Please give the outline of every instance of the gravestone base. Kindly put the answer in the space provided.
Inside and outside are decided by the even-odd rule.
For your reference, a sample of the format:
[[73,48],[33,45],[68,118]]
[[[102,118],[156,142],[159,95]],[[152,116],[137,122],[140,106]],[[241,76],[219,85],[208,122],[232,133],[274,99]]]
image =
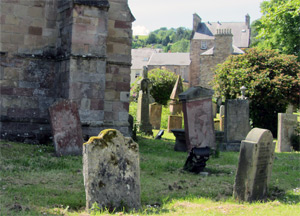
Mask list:
[[171,130],[176,138],[176,140],[174,148],[175,151],[186,152],[187,150],[186,142],[185,131],[184,129],[173,129]]
[[150,124],[138,124],[139,131],[145,133],[147,135],[153,135],[152,129],[152,125]]
[[221,143],[220,146],[220,150],[222,151],[226,151],[239,152],[240,150],[241,143],[237,143],[231,142],[233,143]]

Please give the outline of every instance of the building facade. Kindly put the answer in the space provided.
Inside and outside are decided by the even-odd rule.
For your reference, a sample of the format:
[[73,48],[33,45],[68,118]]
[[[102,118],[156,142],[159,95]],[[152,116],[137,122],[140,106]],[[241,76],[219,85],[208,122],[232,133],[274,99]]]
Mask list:
[[21,1],[1,0],[1,7],[0,76],[1,90],[1,122],[0,127],[1,139],[7,139],[16,141],[45,143],[51,136],[48,108],[55,102],[61,99],[68,99],[77,103],[79,111],[84,137],[96,136],[100,131],[106,128],[116,128],[126,135],[128,134],[128,119],[130,80],[132,25],[134,18],[129,9],[127,0],[43,0]]
[[225,61],[228,56],[233,54],[235,55],[244,53],[242,49],[244,48],[248,48],[250,44],[250,16],[246,14],[245,22],[228,22],[224,23],[220,22],[209,23],[211,22],[204,23],[198,15],[194,13],[193,18],[193,33],[191,42],[190,55],[191,62],[189,74],[190,86],[200,86],[208,88],[212,88],[210,83],[213,79],[215,67],[219,64]]

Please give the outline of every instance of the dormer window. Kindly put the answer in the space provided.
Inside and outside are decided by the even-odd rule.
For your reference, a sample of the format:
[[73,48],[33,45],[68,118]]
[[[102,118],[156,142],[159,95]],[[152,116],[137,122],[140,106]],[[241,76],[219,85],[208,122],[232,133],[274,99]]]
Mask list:
[[202,50],[206,50],[207,48],[207,41],[201,41],[201,48]]
[[150,58],[146,57],[142,60],[144,61],[148,61],[149,59]]

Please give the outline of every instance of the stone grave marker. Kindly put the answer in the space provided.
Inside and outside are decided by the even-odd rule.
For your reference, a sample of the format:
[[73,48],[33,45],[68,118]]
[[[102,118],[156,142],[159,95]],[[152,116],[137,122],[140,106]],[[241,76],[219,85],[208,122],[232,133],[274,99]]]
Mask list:
[[49,109],[50,115],[50,120],[52,129],[54,146],[55,146],[56,156],[70,155],[82,155],[82,145],[83,141],[81,124],[79,115],[76,103],[66,100],[60,100],[52,105]]
[[287,113],[278,113],[278,135],[277,133],[278,143],[277,148],[278,152],[291,152],[292,149],[291,140],[292,135],[296,132],[297,125],[298,125],[297,117],[298,116],[293,114],[293,110],[292,108],[288,108],[287,111]]
[[226,150],[239,151],[240,143],[241,141],[245,139],[251,128],[250,129],[249,112],[249,102],[248,100],[240,99],[228,99],[225,103],[225,125],[224,129],[226,145]]
[[268,185],[271,175],[273,162],[274,158],[275,142],[273,142],[273,138],[272,134],[269,130],[257,128],[255,128],[250,131],[245,140],[241,142],[240,154],[239,158],[238,167],[235,179],[233,196],[240,201],[254,202],[253,201],[265,200],[267,195]]
[[140,82],[140,88],[138,100],[137,115],[137,124],[140,131],[146,133],[144,134],[153,135],[152,129],[152,125],[150,124],[149,113],[149,105],[150,85],[150,81],[148,78],[148,71],[147,67],[144,67],[143,74],[143,78]]
[[157,103],[153,103],[149,105],[149,107],[150,123],[154,129],[160,129],[161,123],[162,106],[162,105]]
[[95,202],[97,203],[100,208],[105,208],[112,209],[123,210],[123,207],[130,209],[139,209],[141,205],[140,194],[140,178],[139,155],[139,146],[130,138],[124,137],[118,130],[112,129],[103,130],[97,137],[91,137],[88,142],[83,144],[83,171],[86,199],[86,208],[90,209]]
[[225,107],[226,106],[222,105],[221,104],[219,114],[220,118],[219,116],[220,120],[220,131],[224,131],[225,116]]
[[189,152],[193,147],[209,147],[216,150],[213,115],[212,104],[212,100],[213,90],[207,89],[199,86],[195,86],[190,88],[185,92],[179,95],[179,99],[183,104],[184,122],[185,128],[186,144]]
[[182,116],[174,115],[170,115],[168,118],[168,132],[170,133],[172,129],[181,129],[182,127]]

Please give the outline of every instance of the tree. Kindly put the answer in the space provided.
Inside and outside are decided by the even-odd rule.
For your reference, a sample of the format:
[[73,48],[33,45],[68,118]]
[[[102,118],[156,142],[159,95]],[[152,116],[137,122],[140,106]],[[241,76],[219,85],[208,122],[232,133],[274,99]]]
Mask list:
[[147,40],[147,44],[155,44],[157,41],[157,37],[155,33],[150,33],[150,35],[149,35]]
[[184,39],[180,39],[182,40],[178,41],[172,45],[170,49],[171,51],[171,52],[175,53],[176,52],[189,52],[190,47],[190,43],[189,40]]
[[[150,80],[152,84],[151,91],[150,89],[150,94],[152,95],[156,102],[163,105],[167,105],[167,104],[175,84],[177,79],[177,77],[174,73],[167,70],[155,69],[148,71],[148,77]],[[142,77],[139,77],[132,85],[131,91],[131,95],[135,95],[137,96],[140,89],[139,84],[138,84]]]
[[261,5],[261,10],[263,15],[260,20],[256,23],[255,27],[258,33],[257,38],[261,40],[258,41],[258,46],[262,48],[275,49],[282,53],[289,54],[297,55],[299,61],[300,57],[300,0],[271,0],[269,1],[264,1]]
[[285,112],[288,102],[298,106],[299,100],[300,78],[300,64],[297,60],[296,56],[281,54],[273,50],[266,50],[262,51],[257,48],[247,49],[245,55],[229,56],[227,60],[222,64],[218,65],[215,74],[213,82],[213,87],[216,97],[224,97],[227,99],[234,99],[238,97],[240,93],[240,87],[243,86],[247,87],[246,95],[250,100],[250,117],[252,121],[252,126],[257,127],[270,129],[275,137],[277,134],[277,113],[281,112]]

